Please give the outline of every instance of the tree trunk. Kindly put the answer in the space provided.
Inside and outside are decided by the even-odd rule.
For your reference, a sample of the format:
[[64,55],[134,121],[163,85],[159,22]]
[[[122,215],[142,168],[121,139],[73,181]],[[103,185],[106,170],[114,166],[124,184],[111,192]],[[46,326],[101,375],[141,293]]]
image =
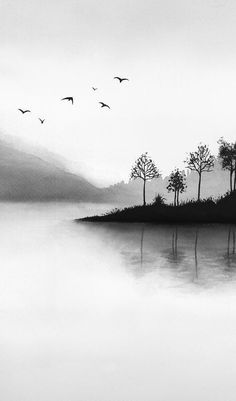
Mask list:
[[146,206],[146,180],[144,180],[143,187],[143,206]]
[[196,200],[200,201],[200,197],[201,185],[201,173],[199,173],[199,177],[198,190],[198,199]]
[[236,166],[234,169],[234,185],[233,189],[235,192],[236,186]]
[[232,179],[233,171],[231,168],[230,173],[230,193],[232,193]]
[[174,206],[176,206],[176,189],[174,192]]
[[177,190],[177,206],[179,206],[179,190]]

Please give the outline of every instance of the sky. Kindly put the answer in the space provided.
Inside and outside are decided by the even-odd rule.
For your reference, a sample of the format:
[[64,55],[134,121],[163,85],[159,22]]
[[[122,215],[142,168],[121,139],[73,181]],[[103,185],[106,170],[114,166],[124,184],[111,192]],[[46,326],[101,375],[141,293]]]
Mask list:
[[[213,153],[217,153],[217,141],[222,135],[228,140],[235,140],[236,128],[236,2],[232,0],[93,0],[0,0],[0,85],[1,91],[0,114],[0,132],[21,139],[31,145],[43,147],[65,158],[69,168],[84,175],[99,186],[111,184],[121,180],[127,181],[134,161],[142,153],[147,151],[154,160],[160,171],[165,175],[175,168],[184,166],[183,161],[189,151],[193,151],[200,142],[208,144]],[[112,78],[116,75],[129,78],[129,82],[120,83]],[[74,105],[60,100],[64,96],[74,96]],[[100,109],[99,100],[108,103],[112,109]],[[17,110],[27,108],[33,112],[23,115]],[[46,118],[42,126],[37,117]],[[99,87],[95,93],[92,86]]]

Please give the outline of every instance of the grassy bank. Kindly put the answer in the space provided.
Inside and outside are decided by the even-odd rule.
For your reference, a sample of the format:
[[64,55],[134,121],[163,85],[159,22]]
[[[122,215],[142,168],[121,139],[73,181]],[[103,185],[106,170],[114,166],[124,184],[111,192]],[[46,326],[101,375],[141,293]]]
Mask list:
[[178,206],[168,205],[164,204],[160,205],[151,204],[146,206],[137,206],[120,209],[116,209],[103,215],[97,216],[87,217],[79,220],[94,222],[138,222],[161,223],[173,224],[174,223],[184,224],[197,223],[236,223],[236,191],[231,194],[228,194],[216,200],[210,199],[203,200],[198,202],[194,201],[185,202]]

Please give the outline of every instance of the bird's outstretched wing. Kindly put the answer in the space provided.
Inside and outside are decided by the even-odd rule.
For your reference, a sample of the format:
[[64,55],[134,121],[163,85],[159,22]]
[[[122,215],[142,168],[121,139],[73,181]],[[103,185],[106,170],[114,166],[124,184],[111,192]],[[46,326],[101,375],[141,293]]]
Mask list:
[[67,100],[72,102],[73,105],[73,97],[65,97],[60,100]]
[[114,77],[114,79],[118,79],[120,83],[123,81],[129,81],[129,79],[127,78]]
[[110,106],[106,104],[103,102],[99,102],[101,105],[101,107],[106,107],[110,109]]
[[19,108],[18,110],[22,113],[24,114],[25,113],[30,112],[30,110],[23,110]]
[[95,92],[98,88],[92,87],[92,88]]

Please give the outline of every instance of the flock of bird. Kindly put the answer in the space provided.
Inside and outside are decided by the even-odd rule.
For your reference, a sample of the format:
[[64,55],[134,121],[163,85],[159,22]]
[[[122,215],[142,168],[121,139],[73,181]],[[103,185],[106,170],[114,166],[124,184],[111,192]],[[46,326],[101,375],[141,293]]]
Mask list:
[[[68,100],[66,101],[71,102],[72,106],[74,103],[74,98],[72,96],[68,96],[61,99],[61,101]],[[129,81],[129,79],[127,78],[122,78],[117,76],[113,78],[116,79],[121,83],[124,81]],[[101,108],[105,108],[103,107],[110,109],[110,107],[109,105],[105,103],[100,101],[99,103],[101,106]],[[23,114],[32,112],[31,111],[27,109],[25,110],[24,110],[20,108],[18,110]],[[46,119],[38,118],[41,124],[42,124],[46,121],[44,120]],[[99,88],[93,87],[92,86],[93,91],[95,91]]]

